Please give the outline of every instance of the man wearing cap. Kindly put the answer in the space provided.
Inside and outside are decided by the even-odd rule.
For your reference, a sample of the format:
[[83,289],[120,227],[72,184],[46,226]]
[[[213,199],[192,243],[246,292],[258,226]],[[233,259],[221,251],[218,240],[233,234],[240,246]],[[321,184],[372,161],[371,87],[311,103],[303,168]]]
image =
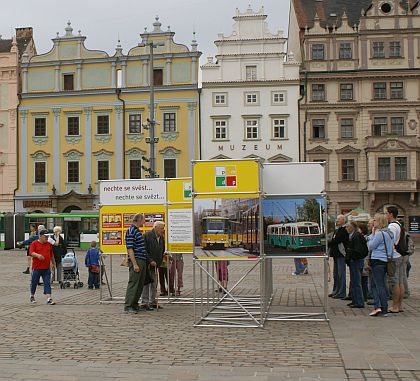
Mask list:
[[51,267],[55,270],[55,263],[52,246],[48,241],[48,230],[43,229],[38,232],[38,239],[32,242],[29,249],[29,253],[32,258],[32,269],[30,302],[35,304],[35,292],[41,276],[44,284],[44,293],[47,297],[47,304],[54,305],[55,303],[51,297]]

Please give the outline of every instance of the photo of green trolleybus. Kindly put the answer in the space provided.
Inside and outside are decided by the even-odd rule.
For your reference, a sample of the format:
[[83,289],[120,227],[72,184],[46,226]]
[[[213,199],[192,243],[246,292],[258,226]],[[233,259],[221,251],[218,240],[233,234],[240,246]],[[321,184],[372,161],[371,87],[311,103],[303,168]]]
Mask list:
[[304,222],[286,223],[269,225],[267,228],[267,243],[273,248],[282,248],[287,250],[285,251],[312,250],[321,248],[321,238],[320,229],[318,223],[302,221]]

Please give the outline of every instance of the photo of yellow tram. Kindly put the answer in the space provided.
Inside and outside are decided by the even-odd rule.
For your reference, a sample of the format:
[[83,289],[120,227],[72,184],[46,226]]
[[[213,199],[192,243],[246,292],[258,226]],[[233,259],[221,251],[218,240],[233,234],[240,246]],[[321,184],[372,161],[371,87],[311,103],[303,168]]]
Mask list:
[[224,249],[230,247],[229,230],[229,222],[228,218],[219,216],[206,216],[202,217],[201,236],[201,247],[204,249]]

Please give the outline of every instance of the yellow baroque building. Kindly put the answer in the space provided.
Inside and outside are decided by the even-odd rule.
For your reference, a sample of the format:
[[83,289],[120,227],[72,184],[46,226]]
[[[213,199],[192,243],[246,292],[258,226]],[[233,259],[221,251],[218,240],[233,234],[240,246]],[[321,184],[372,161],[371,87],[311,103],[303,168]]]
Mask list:
[[163,32],[159,18],[155,19],[153,31],[141,33],[141,43],[124,55],[119,44],[113,57],[102,51],[88,50],[84,44],[86,38],[79,33],[75,35],[69,21],[64,34],[53,39],[53,48],[48,53],[31,57],[23,56],[21,67],[22,92],[19,106],[18,161],[18,188],[15,194],[15,211],[20,212],[40,211],[45,212],[63,212],[73,210],[89,210],[98,205],[98,181],[112,179],[137,179],[147,177],[148,158],[150,153],[149,132],[146,128],[150,106],[150,43],[154,44],[153,80],[155,91],[155,132],[156,172],[159,177],[183,177],[192,175],[190,161],[199,157],[198,66],[201,53],[197,51],[197,42],[193,40],[190,48],[174,42],[174,33],[169,29]]

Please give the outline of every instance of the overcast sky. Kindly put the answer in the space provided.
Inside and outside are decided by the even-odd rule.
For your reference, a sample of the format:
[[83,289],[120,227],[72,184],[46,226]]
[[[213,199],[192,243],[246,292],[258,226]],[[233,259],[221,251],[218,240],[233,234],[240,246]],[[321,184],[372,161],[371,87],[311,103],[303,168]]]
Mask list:
[[174,41],[190,45],[192,38],[192,33],[195,28],[198,45],[198,49],[203,52],[201,63],[205,61],[207,55],[214,55],[216,51],[213,41],[217,38],[218,33],[231,34],[234,14],[237,6],[243,13],[250,3],[254,11],[264,6],[270,31],[274,33],[281,28],[287,36],[287,30],[289,7],[289,0],[266,0],[262,1],[240,0],[157,0],[153,1],[139,0],[74,0],[70,1],[44,0],[7,1],[7,6],[3,6],[0,15],[0,33],[5,38],[10,38],[15,27],[33,26],[35,41],[38,53],[45,53],[52,48],[52,40],[58,31],[62,35],[69,19],[76,35],[79,28],[87,38],[85,44],[87,48],[104,50],[112,56],[119,36],[125,54],[140,41],[139,34],[143,32],[146,25],[151,32],[155,16],[159,15],[163,31],[170,25],[172,31],[176,33]]

